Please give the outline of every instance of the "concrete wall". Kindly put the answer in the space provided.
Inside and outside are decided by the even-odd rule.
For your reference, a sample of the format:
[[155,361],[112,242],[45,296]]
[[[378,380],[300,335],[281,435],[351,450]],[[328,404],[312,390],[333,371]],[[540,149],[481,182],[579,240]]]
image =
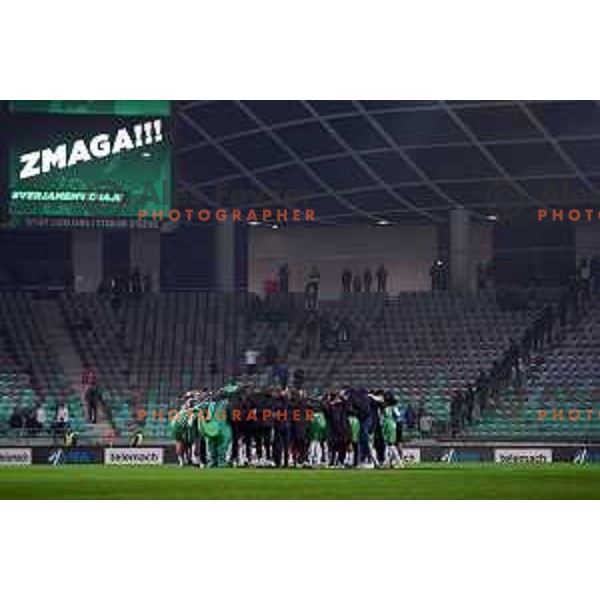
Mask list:
[[141,230],[132,229],[129,233],[130,270],[138,268],[142,277],[147,274],[151,274],[153,291],[159,291],[161,278],[161,239],[159,230]]
[[492,262],[494,251],[493,226],[481,225],[471,223],[469,230],[469,246],[470,252],[469,261],[470,283],[469,288],[472,292],[476,290],[476,281],[477,265],[481,263],[486,264]]
[[74,288],[76,292],[93,292],[97,291],[103,276],[103,232],[100,230],[92,230],[74,230],[72,233],[72,254],[73,276]]
[[426,290],[430,288],[429,268],[436,255],[436,229],[432,226],[396,227],[376,227],[358,226],[349,227],[292,228],[275,230],[259,227],[252,229],[249,234],[248,267],[248,286],[250,291],[261,293],[264,280],[276,273],[280,264],[288,262],[290,269],[290,291],[302,291],[309,271],[313,265],[317,265],[321,274],[321,293],[323,298],[334,298],[338,296],[341,288],[341,273],[347,266],[354,273],[362,274],[368,267],[374,273],[382,262],[388,271],[388,291],[392,293],[408,290]]
[[580,222],[575,227],[576,253],[578,263],[581,258],[589,258],[593,255],[600,255],[600,223],[592,222]]
[[[290,292],[302,292],[312,264],[317,264],[321,274],[321,293],[323,298],[337,298],[340,292],[342,270],[347,267],[355,273],[362,274],[367,267],[374,273],[382,262],[388,271],[388,292],[396,294],[402,291],[423,291],[432,288],[429,273],[432,262],[437,256],[437,238],[435,225],[411,226],[370,227],[366,226],[273,229],[260,227],[252,228],[249,233],[248,266],[248,290],[262,294],[264,280],[275,275],[280,264],[287,262],[290,268]],[[471,289],[475,290],[475,276],[477,264],[491,260],[493,252],[492,228],[473,224],[469,229],[469,266],[471,274]]]

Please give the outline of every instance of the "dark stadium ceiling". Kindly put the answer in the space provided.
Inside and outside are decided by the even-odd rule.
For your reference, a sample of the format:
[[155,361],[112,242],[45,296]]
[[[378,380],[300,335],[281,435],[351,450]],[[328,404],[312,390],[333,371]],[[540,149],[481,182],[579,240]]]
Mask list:
[[177,199],[183,204],[208,207],[269,208],[285,206],[314,209],[319,223],[344,225],[355,222],[444,222],[448,210],[462,205],[484,220],[512,205],[537,207],[563,205],[576,199],[582,203],[600,198],[600,103],[593,101],[177,101],[175,125]]

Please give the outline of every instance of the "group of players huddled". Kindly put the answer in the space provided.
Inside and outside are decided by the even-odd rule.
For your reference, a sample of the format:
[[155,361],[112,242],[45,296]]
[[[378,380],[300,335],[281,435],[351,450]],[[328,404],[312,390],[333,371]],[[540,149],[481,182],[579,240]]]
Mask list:
[[231,384],[216,393],[205,390],[190,390],[183,395],[181,408],[170,423],[180,466],[191,465],[202,467],[319,467],[342,468],[348,467],[371,468],[380,467],[395,468],[403,466],[401,447],[401,421],[398,417],[398,406],[393,396],[382,391],[371,392],[360,389],[344,389],[331,392],[319,398],[309,397],[304,390],[276,387],[259,389],[251,386],[242,387]]

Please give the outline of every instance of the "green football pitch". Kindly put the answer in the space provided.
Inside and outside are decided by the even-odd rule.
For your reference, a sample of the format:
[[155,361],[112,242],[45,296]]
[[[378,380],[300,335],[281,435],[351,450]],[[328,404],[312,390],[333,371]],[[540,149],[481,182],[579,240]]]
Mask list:
[[154,467],[62,466],[7,467],[0,470],[0,499],[600,499],[600,465],[579,466],[568,464],[534,465],[498,465],[440,464],[415,464],[401,470],[324,470],[228,469],[202,470],[172,466]]

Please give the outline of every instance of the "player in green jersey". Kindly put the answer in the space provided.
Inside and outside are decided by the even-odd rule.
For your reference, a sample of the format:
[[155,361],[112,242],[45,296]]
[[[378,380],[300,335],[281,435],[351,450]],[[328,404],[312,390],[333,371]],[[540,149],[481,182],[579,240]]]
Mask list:
[[177,458],[180,466],[194,463],[194,452],[195,450],[198,457],[198,450],[199,440],[197,423],[198,417],[198,411],[204,396],[203,392],[196,390],[190,390],[184,394],[182,407],[170,422],[171,434],[175,442]]
[[384,461],[383,465],[391,468],[404,466],[397,447],[397,424],[393,405],[388,405],[383,409],[382,422],[382,433],[385,446],[384,457]]
[[188,408],[186,403],[179,412],[176,417],[170,421],[171,434],[175,442],[176,453],[179,465],[181,467],[185,466],[189,461],[188,432]]
[[227,465],[228,453],[231,443],[231,427],[227,420],[227,403],[224,397],[211,399],[203,404],[201,413],[198,418],[198,428],[201,434],[206,441],[207,445],[208,466],[212,467],[224,467]]
[[326,418],[322,410],[316,408],[313,419],[308,424],[308,436],[309,442],[308,461],[310,465],[314,467],[319,466],[325,462],[325,450],[324,446],[328,435],[328,431]]
[[360,422],[358,418],[354,415],[350,415],[349,418],[351,437],[351,460],[350,464],[355,467],[358,467],[359,455],[360,431]]

